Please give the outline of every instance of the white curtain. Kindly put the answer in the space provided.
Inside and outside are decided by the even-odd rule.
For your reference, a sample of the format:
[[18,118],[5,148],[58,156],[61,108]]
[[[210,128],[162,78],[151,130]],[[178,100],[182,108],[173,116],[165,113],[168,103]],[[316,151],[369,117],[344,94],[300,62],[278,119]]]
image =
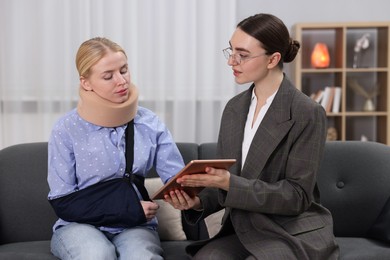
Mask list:
[[78,98],[78,78],[74,60],[76,51],[82,42],[92,37],[99,36],[107,37],[123,46],[127,52],[133,82],[140,88],[140,104],[154,111],[167,125],[174,137],[175,141],[188,142],[216,142],[222,110],[227,101],[237,92],[231,70],[227,65],[221,50],[226,47],[236,24],[236,0],[66,0],[0,0],[0,149],[15,144],[24,142],[47,141],[52,127],[57,118],[76,106]]

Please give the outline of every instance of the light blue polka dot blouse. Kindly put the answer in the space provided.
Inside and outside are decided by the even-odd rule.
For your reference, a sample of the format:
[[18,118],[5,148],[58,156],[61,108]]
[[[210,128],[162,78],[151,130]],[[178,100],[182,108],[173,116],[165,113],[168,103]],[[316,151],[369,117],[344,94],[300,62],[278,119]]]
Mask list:
[[[97,183],[115,178],[123,177],[126,165],[125,150],[125,133],[126,125],[113,128],[97,126],[82,119],[75,109],[59,119],[54,126],[49,140],[48,151],[48,182],[50,189],[48,200],[63,196]],[[183,159],[169,131],[153,112],[143,107],[139,107],[134,120],[134,153],[133,174],[146,176],[150,169],[154,166],[161,179],[165,183],[184,167]],[[53,229],[69,223],[60,219],[54,225]],[[120,232],[120,229],[116,229],[101,227],[100,229],[112,232]],[[156,226],[156,219],[148,223],[151,227]]]

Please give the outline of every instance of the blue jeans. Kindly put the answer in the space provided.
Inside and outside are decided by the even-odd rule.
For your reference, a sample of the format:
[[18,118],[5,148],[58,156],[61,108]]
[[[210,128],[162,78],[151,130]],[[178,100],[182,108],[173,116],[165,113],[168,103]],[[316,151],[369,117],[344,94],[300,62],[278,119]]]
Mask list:
[[93,226],[86,224],[72,223],[56,230],[53,234],[51,242],[51,252],[57,257],[63,260],[73,259],[88,260],[110,260],[121,259],[125,260],[138,259],[163,259],[162,255],[163,253],[157,231],[152,230],[145,227],[137,227],[125,230],[121,233],[115,234],[111,234],[103,232]]

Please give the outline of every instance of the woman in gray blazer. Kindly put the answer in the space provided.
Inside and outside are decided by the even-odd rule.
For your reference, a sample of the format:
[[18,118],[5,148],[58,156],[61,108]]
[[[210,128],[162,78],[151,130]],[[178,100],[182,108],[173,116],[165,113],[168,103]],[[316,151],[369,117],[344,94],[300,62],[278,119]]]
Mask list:
[[326,137],[326,114],[322,107],[294,87],[283,72],[283,63],[293,61],[300,47],[298,42],[291,39],[288,30],[281,20],[271,14],[258,14],[240,21],[229,42],[229,47],[223,50],[238,84],[253,82],[251,87],[231,99],[226,106],[222,116],[218,141],[218,155],[222,158],[235,158],[238,162],[228,170],[206,168],[207,174],[186,175],[177,181],[185,186],[206,187],[198,196],[190,197],[185,192],[178,190],[172,192],[164,198],[177,209],[185,210],[187,220],[194,223],[223,208],[225,211],[220,232],[210,240],[197,242],[189,246],[186,250],[196,259],[326,259],[337,259],[339,250],[334,238],[331,213],[320,204],[320,195],[316,182],[317,174],[323,153]]

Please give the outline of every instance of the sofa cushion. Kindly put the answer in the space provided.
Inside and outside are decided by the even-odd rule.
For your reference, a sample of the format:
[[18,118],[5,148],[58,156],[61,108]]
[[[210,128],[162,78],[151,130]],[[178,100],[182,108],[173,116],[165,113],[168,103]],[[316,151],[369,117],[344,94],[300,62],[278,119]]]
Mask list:
[[39,143],[28,143],[11,146],[0,150],[0,197],[6,199],[2,199],[0,205],[0,244],[23,241],[50,240],[52,233],[52,227],[57,218],[47,199],[49,188],[47,182],[47,142],[41,142]]
[[[159,235],[161,240],[186,240],[186,235],[183,229],[182,221],[181,216],[181,211],[174,208],[168,203],[167,203],[162,200],[154,200],[160,207],[156,215],[159,223],[158,230]],[[157,177],[158,178],[145,178],[145,186],[149,194],[154,194],[157,190],[163,186],[161,179]]]
[[218,233],[222,226],[222,218],[225,212],[225,209],[223,209],[219,211],[212,214],[205,218],[205,222],[210,239],[211,238],[215,236]]
[[372,226],[376,222],[390,195],[390,174],[384,174],[390,167],[390,147],[383,144],[372,142],[346,141],[344,142],[338,141],[326,142],[324,158],[322,162],[318,176],[318,182],[321,195],[321,203],[330,210],[333,216],[334,224],[334,232],[337,237],[366,237]]
[[191,244],[193,242],[188,240],[186,241],[164,241],[162,242],[162,246],[164,253],[164,260],[182,260],[191,259],[186,253],[185,249],[187,245]]
[[383,242],[377,240],[357,237],[336,237],[336,240],[339,245],[340,249],[340,255],[339,259],[348,260],[380,260],[389,259],[390,251],[390,244]]
[[54,260],[58,258],[51,254],[50,249],[50,241],[48,240],[46,241],[39,241],[21,242],[6,244],[0,246],[0,259],[13,260],[20,260],[24,259],[29,260]]
[[381,240],[382,241],[390,243],[390,198],[389,198],[386,203],[374,224],[372,226],[370,230],[367,234],[368,237]]
[[203,143],[199,145],[198,150],[199,155],[199,159],[217,159],[217,143]]

